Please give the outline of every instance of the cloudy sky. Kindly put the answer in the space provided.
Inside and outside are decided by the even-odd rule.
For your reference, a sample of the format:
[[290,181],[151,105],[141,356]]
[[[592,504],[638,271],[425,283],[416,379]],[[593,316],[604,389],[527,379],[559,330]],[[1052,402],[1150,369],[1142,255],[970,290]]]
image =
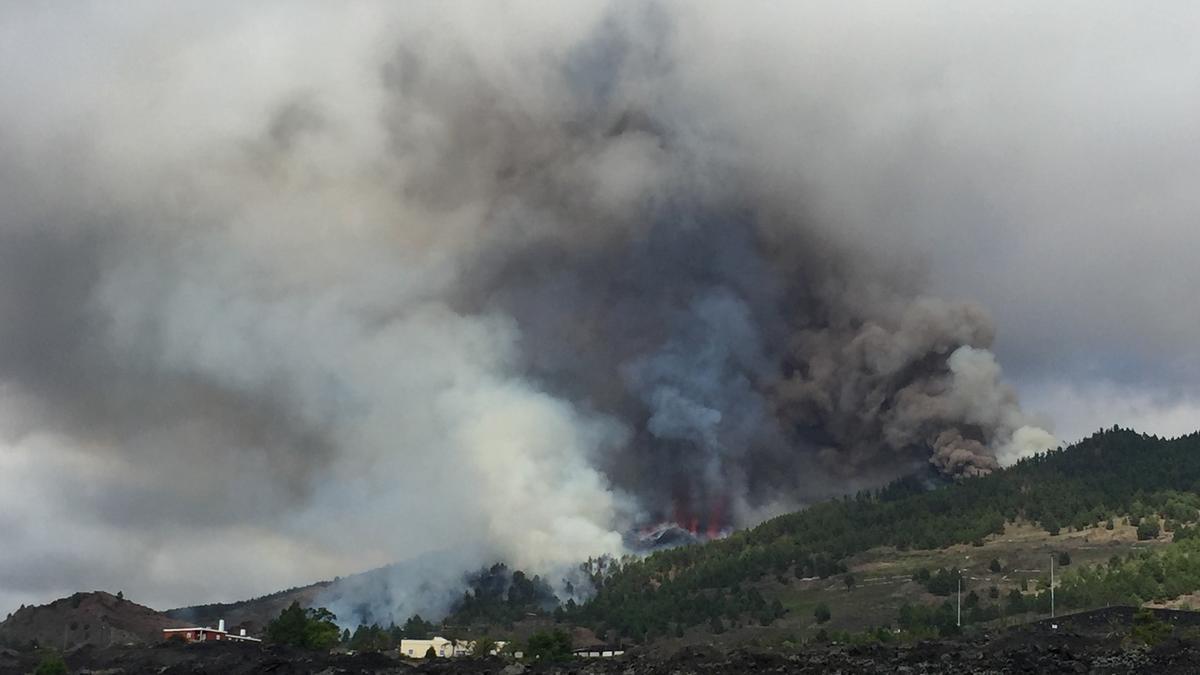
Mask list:
[[[461,564],[498,557],[537,568],[620,548],[620,527],[646,509],[634,482],[604,460],[639,444],[639,430],[619,414],[643,377],[654,377],[690,333],[670,331],[652,357],[622,361],[626,341],[576,339],[595,351],[562,353],[540,336],[591,324],[561,311],[563,296],[584,302],[614,268],[600,252],[652,237],[630,220],[656,195],[671,194],[654,214],[743,210],[802,228],[804,245],[854,260],[850,293],[974,303],[992,316],[993,350],[1027,417],[1069,442],[1112,423],[1169,436],[1200,429],[1200,192],[1200,54],[1195,3],[1033,2],[788,3],[551,3],[0,3],[0,613],[83,589],[107,589],[157,607],[243,598],[452,546],[486,542]],[[770,356],[773,323],[759,314],[786,291],[691,297],[687,316],[736,316],[747,305],[758,350],[718,355],[749,373]],[[604,265],[557,279],[554,294],[521,279],[534,257],[550,251]],[[584,396],[571,389],[571,360],[624,367]],[[635,302],[627,331],[652,334],[659,317]],[[759,279],[732,253],[738,284],[778,279],[777,265]],[[742,471],[727,454],[715,455],[719,474]],[[891,309],[850,317],[886,323]],[[723,391],[742,386],[721,367]],[[675,247],[663,266],[687,263]]]

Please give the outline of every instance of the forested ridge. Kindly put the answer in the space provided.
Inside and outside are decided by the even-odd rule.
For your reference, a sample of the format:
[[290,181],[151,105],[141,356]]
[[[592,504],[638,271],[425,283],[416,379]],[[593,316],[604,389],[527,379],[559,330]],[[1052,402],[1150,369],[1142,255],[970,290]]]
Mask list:
[[1010,468],[930,490],[918,478],[903,479],[879,490],[814,505],[803,511],[774,518],[758,526],[706,544],[661,551],[640,559],[588,563],[598,590],[593,599],[568,612],[571,621],[639,640],[707,622],[718,628],[722,618],[750,612],[768,624],[780,608],[769,606],[747,585],[767,575],[828,576],[842,572],[847,557],[877,546],[929,549],[980,541],[989,535],[1002,532],[1006,521],[1029,520],[1055,535],[1063,528],[1105,527],[1111,518],[1128,517],[1133,525],[1171,528],[1197,520],[1200,503],[1200,433],[1169,440],[1112,427],[1072,446],[1024,459]]

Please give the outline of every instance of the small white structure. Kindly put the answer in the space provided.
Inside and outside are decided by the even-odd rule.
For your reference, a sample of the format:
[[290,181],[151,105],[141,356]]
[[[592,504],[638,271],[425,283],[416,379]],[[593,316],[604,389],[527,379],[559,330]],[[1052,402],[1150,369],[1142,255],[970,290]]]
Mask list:
[[246,642],[259,643],[262,639],[246,636],[246,629],[241,629],[237,635],[228,633],[225,629],[225,620],[220,619],[217,628],[205,627],[171,628],[162,630],[164,640],[179,639],[189,643],[213,640],[225,640],[237,642]]
[[[474,652],[477,642],[466,640],[452,640],[437,636],[430,639],[401,639],[400,652],[402,656],[419,659],[424,658],[431,648],[436,656],[443,658],[471,656]],[[498,641],[489,653],[494,656],[501,651],[507,643]]]
[[597,645],[589,647],[576,649],[572,653],[579,658],[609,658],[623,655],[625,652],[623,648],[619,646],[601,645]]

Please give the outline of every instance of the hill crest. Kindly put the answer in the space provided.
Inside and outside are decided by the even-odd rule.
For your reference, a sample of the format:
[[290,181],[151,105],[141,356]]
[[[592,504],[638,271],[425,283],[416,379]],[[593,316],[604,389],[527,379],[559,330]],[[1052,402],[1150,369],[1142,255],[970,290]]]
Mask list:
[[77,592],[44,605],[31,605],[20,608],[0,624],[0,643],[23,647],[31,645],[47,646],[63,650],[85,644],[91,644],[99,646],[152,643],[161,639],[161,632],[163,628],[180,627],[187,625],[151,608],[103,591]]

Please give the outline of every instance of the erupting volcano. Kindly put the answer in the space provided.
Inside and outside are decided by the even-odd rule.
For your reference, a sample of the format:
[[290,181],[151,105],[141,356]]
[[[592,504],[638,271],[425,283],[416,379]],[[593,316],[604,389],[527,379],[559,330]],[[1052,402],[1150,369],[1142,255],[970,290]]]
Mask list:
[[[1,105],[0,380],[7,436],[84,473],[78,481],[113,480],[110,509],[182,553],[157,566],[192,570],[200,531],[181,533],[170,514],[205,514],[204,547],[280,561],[278,575],[332,575],[442,550],[454,550],[464,569],[497,561],[540,572],[626,551],[627,533],[668,531],[707,540],[784,511],[924,470],[950,478],[980,474],[1056,441],[1018,405],[994,357],[992,320],[974,303],[932,297],[911,194],[888,181],[908,177],[908,164],[850,155],[863,139],[837,137],[839,125],[865,106],[858,99],[834,110],[824,59],[790,55],[771,84],[763,63],[737,65],[756,45],[723,45],[753,33],[723,27],[746,17],[682,3],[472,5],[469,13],[438,3],[370,3],[345,14],[311,7],[311,31],[247,3],[245,20],[160,26],[169,12],[60,32],[56,12],[44,12],[46,38],[114,31],[100,41],[74,43],[1,90],[48,102],[37,113]],[[402,537],[379,537],[379,522],[399,514],[412,525]],[[877,164],[906,169],[888,180],[867,178]]]
[[[647,549],[662,548],[723,538],[732,532],[733,524],[726,519],[726,497],[721,495],[708,502],[677,502],[670,514],[663,514],[651,520],[651,524],[642,526],[630,540],[635,549]],[[703,510],[695,510],[698,506],[707,508]]]
[[733,525],[726,519],[728,497],[724,493],[711,496],[706,495],[699,499],[677,499],[668,522],[674,524],[695,536],[710,539],[717,538],[728,534]]

